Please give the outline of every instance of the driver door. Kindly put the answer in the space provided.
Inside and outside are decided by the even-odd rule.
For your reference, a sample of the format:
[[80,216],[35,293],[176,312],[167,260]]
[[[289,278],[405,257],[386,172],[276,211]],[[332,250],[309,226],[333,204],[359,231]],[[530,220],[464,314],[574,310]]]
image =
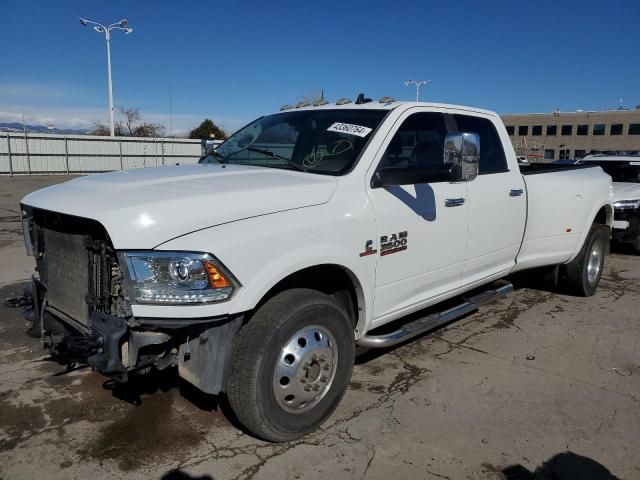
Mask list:
[[[373,317],[373,324],[417,310],[439,296],[459,287],[467,253],[468,216],[467,187],[466,182],[442,182],[374,188],[367,184],[369,195],[375,212],[378,232],[377,241],[378,256]],[[418,109],[411,109],[398,120],[395,130],[390,133],[380,151],[384,152],[370,170],[369,181],[376,168],[388,166],[397,168],[436,167],[444,163],[444,143],[447,132],[444,114],[437,112],[422,112]]]

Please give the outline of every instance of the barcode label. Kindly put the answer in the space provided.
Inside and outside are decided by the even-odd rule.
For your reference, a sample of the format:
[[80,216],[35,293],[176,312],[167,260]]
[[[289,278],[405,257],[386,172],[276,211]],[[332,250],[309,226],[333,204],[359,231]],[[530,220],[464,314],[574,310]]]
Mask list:
[[373,130],[368,127],[345,123],[335,122],[326,130],[331,132],[344,133],[360,137],[365,137]]

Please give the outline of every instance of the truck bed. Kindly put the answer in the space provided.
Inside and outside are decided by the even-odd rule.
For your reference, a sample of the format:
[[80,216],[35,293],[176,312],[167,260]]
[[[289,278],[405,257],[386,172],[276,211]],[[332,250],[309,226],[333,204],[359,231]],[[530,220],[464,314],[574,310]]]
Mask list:
[[540,174],[564,171],[569,170],[577,170],[587,168],[591,168],[597,165],[579,164],[564,164],[542,163],[534,163],[527,165],[520,165],[520,170],[523,175],[529,175]]
[[595,169],[588,165],[557,165],[540,164],[520,167],[525,180],[527,194],[527,221],[522,246],[517,258],[516,271],[541,266],[565,263],[571,260],[578,252],[600,205],[608,203],[608,187],[611,179],[599,168]]

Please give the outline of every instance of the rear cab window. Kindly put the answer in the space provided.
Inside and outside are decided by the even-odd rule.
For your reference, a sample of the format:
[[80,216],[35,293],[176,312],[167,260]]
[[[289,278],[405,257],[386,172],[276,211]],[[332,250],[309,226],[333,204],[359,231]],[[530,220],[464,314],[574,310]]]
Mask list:
[[494,124],[491,120],[485,118],[467,115],[457,114],[452,115],[457,131],[462,132],[475,133],[480,136],[480,150],[479,175],[502,173],[509,172],[507,161],[502,142]]

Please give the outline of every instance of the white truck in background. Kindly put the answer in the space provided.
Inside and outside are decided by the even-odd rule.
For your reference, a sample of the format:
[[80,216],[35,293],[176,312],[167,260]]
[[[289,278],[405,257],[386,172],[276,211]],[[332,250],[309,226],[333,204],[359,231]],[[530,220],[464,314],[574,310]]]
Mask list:
[[614,241],[631,245],[636,254],[640,254],[640,155],[591,154],[581,159],[580,164],[600,166],[604,171],[612,177],[613,183],[613,205],[615,210],[612,237]]
[[[475,108],[442,104],[368,100],[361,97],[354,103],[344,98],[335,104],[299,105],[259,118],[233,135],[200,164],[121,171],[76,179],[29,194],[22,202],[26,246],[38,264],[33,289],[42,328],[59,347],[83,356],[95,368],[123,382],[133,373],[176,366],[181,376],[209,394],[225,393],[240,422],[254,435],[273,441],[291,441],[318,427],[334,411],[349,383],[357,344],[371,348],[392,346],[449,321],[513,289],[502,278],[514,272],[541,267],[553,269],[563,286],[580,296],[593,295],[600,281],[612,225],[611,178],[596,166],[519,166],[504,125],[496,113]],[[405,316],[462,295],[457,305],[403,322]]]

